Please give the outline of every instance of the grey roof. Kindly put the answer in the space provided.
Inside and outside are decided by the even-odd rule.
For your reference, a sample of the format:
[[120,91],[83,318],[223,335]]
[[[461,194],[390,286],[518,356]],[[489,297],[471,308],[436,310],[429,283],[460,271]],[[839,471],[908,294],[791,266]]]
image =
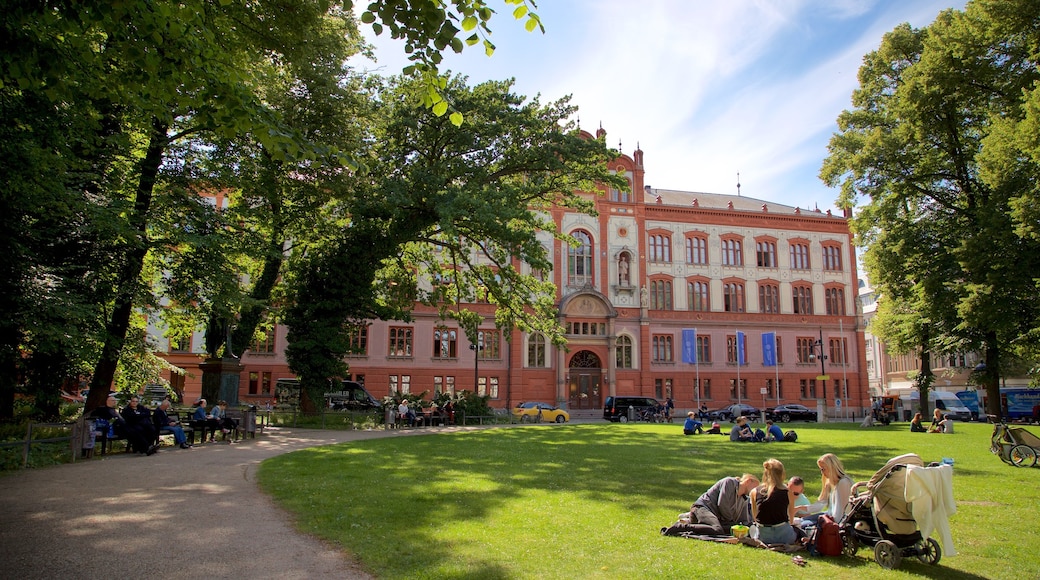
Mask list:
[[[804,208],[800,209],[791,206],[744,196],[713,193],[684,191],[647,187],[645,191],[644,201],[648,205],[658,205],[658,197],[661,205],[692,207],[696,199],[697,207],[702,209],[748,211],[762,212],[765,205],[765,212],[792,215],[798,213],[803,215],[814,214],[822,217],[827,214],[821,210]],[[839,218],[844,216],[834,215]]]

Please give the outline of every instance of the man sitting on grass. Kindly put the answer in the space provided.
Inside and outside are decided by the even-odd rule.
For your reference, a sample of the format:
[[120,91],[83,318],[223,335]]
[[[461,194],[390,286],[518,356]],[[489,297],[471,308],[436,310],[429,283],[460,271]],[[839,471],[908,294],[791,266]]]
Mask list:
[[693,410],[687,413],[688,417],[685,421],[683,429],[684,435],[703,434],[703,424],[696,419],[696,414]]

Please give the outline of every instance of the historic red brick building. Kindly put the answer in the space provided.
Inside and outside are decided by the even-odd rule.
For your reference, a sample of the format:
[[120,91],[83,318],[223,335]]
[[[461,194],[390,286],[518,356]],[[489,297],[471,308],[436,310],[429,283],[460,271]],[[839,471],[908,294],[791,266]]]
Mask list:
[[[567,350],[555,348],[541,336],[517,332],[505,337],[494,327],[492,305],[476,305],[486,316],[481,347],[475,351],[456,325],[440,320],[432,309],[418,307],[411,323],[373,321],[357,339],[364,354],[349,358],[351,375],[378,397],[394,392],[475,390],[492,395],[492,406],[505,407],[527,400],[541,400],[573,409],[597,409],[609,394],[637,394],[674,399],[677,409],[693,408],[702,403],[713,409],[740,401],[762,408],[782,401],[815,407],[825,388],[830,416],[861,412],[869,403],[862,322],[858,314],[856,259],[846,216],[800,209],[741,196],[656,189],[644,183],[643,152],[639,149],[612,162],[611,169],[629,179],[631,191],[605,191],[596,198],[597,217],[557,209],[552,216],[559,230],[580,240],[576,248],[544,236],[553,257],[561,324],[566,330]],[[240,401],[264,402],[272,398],[276,380],[293,376],[284,361],[285,328],[278,327],[265,343],[256,345],[242,356]],[[200,391],[200,336],[180,352],[170,352],[170,361],[189,370],[182,387],[189,397]],[[766,366],[762,335],[775,332],[776,366]],[[697,352],[697,364],[683,363],[683,329],[697,329],[687,348]],[[826,357],[822,381],[819,345]],[[737,366],[738,350],[745,354],[744,364]]]

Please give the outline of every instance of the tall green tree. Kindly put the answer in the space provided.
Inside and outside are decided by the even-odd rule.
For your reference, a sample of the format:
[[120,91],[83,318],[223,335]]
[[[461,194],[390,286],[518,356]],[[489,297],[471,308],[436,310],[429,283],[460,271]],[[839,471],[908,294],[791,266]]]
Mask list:
[[[71,341],[79,346],[74,352],[95,350],[89,407],[101,405],[114,376],[135,308],[162,302],[151,289],[149,259],[158,250],[193,248],[191,231],[175,242],[176,232],[161,232],[153,220],[155,209],[177,207],[167,196],[188,190],[175,182],[194,170],[186,162],[194,145],[203,148],[246,136],[262,146],[273,162],[314,160],[330,154],[284,124],[278,112],[263,100],[262,84],[271,68],[303,63],[330,20],[353,24],[353,2],[271,0],[263,3],[134,1],[126,2],[10,2],[5,5],[0,50],[0,120],[14,140],[5,144],[5,179],[27,178],[24,183],[5,183],[4,218],[12,235],[4,238],[4,278],[11,315],[0,322],[0,416],[10,415],[17,377],[25,373],[25,361],[35,358],[50,369]],[[450,3],[382,0],[369,4],[361,19],[404,40],[429,90],[418,97],[442,114],[448,109],[439,96],[439,51],[482,42],[491,50],[488,23],[493,13],[483,0],[454,0]],[[70,337],[63,341],[35,339],[32,327],[42,309],[56,309],[64,303],[82,324],[77,330],[57,324],[48,335]],[[59,250],[43,228],[35,239],[21,236],[31,228],[63,214],[73,233],[58,237],[79,253]],[[510,0],[515,18],[539,25],[531,2]],[[216,318],[228,318],[235,309],[231,299]]]
[[[921,351],[960,348],[983,350],[987,369],[983,379],[988,395],[988,413],[999,413],[999,375],[1025,332],[1036,326],[1038,310],[1034,273],[1040,265],[1037,242],[1017,234],[1012,204],[1024,193],[1025,176],[1036,169],[1025,162],[1008,165],[997,160],[1012,151],[1021,160],[1022,146],[1007,138],[1007,125],[1027,118],[1031,93],[1040,77],[1036,66],[1040,16],[1032,0],[974,0],[963,12],[951,10],[941,13],[933,24],[918,31],[905,24],[886,34],[879,49],[867,55],[859,74],[860,88],[853,93],[853,107],[838,118],[840,132],[832,138],[820,177],[831,186],[841,185],[840,205],[851,206],[861,199],[868,201],[852,224],[860,243],[869,244],[867,268],[881,295],[901,317],[892,319],[888,336],[917,336]],[[1007,169],[997,178],[991,167],[996,163]]]
[[469,306],[483,300],[496,306],[496,325],[540,332],[558,343],[562,340],[555,313],[555,288],[535,275],[552,269],[545,244],[557,232],[549,213],[555,207],[591,211],[590,194],[599,182],[623,189],[627,184],[607,170],[607,162],[618,155],[600,140],[584,138],[569,120],[576,111],[567,98],[546,104],[511,93],[512,82],[488,82],[469,89],[461,77],[445,85],[444,94],[467,121],[460,126],[422,106],[415,94],[425,90],[423,83],[396,79],[378,97],[376,119],[366,152],[365,173],[355,180],[353,201],[343,210],[349,221],[334,241],[324,246],[306,248],[307,259],[296,275],[285,321],[289,328],[287,356],[291,367],[308,389],[323,389],[330,378],[342,377],[347,370],[342,357],[349,351],[351,329],[368,319],[408,320],[415,301],[439,307],[442,317],[456,320],[475,344],[481,316]]

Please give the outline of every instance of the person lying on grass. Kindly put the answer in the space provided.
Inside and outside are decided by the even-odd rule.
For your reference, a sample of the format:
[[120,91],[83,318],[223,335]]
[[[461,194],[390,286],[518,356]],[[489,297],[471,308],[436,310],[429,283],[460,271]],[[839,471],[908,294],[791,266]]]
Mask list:
[[667,528],[660,529],[663,535],[676,536],[685,533],[700,535],[717,536],[729,535],[731,526],[739,524],[746,525],[750,523],[748,494],[760,484],[759,480],[753,475],[745,473],[740,477],[727,477],[718,481],[695,501],[691,508],[688,523],[681,521]]

